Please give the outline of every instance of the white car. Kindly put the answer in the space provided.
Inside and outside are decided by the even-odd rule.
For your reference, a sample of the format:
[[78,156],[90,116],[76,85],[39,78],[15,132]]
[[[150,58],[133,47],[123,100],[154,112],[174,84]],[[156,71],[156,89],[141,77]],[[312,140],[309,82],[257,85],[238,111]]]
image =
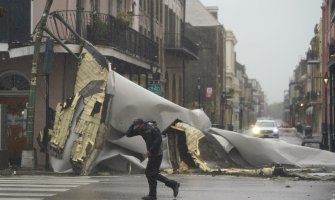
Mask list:
[[264,138],[269,137],[274,138],[278,138],[279,136],[279,132],[278,127],[275,121],[273,120],[265,119],[261,119],[263,120],[257,120],[253,128],[252,129],[252,136],[257,137]]

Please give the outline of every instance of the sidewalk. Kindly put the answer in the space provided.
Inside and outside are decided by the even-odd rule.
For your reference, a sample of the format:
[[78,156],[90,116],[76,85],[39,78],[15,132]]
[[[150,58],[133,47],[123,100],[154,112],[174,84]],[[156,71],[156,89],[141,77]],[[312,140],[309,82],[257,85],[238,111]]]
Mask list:
[[[312,133],[312,136],[310,137],[305,136],[304,133],[303,133],[296,131],[296,135],[300,138],[301,138],[302,142],[301,146],[310,146],[316,148],[320,148],[320,147],[322,140],[322,135],[320,134]],[[307,144],[309,145],[306,145]],[[319,147],[316,147],[317,146]]]

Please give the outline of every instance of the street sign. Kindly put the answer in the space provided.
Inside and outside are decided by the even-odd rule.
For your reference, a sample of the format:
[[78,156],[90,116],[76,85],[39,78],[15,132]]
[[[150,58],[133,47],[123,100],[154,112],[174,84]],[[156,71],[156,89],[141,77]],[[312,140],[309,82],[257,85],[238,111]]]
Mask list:
[[213,88],[211,87],[207,87],[206,90],[206,96],[207,98],[211,98],[213,94]]
[[149,81],[148,86],[148,90],[153,92],[154,93],[158,95],[161,95],[161,88],[160,81],[158,80],[151,80],[153,81]]

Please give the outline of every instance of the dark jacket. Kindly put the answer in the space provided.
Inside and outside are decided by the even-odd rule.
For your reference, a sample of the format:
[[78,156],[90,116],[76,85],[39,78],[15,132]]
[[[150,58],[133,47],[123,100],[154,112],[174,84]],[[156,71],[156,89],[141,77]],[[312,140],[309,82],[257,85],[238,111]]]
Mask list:
[[134,124],[131,125],[126,133],[126,137],[131,137],[141,135],[144,140],[145,141],[147,150],[150,154],[150,156],[155,156],[162,155],[162,138],[160,130],[156,126],[155,122],[149,121],[150,122],[145,122],[143,128],[139,129],[140,128],[134,129]]

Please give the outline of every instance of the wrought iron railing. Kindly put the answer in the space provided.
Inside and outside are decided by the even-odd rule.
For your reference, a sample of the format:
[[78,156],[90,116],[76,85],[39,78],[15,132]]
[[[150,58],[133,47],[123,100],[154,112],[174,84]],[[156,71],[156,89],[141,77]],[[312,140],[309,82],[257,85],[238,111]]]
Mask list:
[[[57,11],[57,14],[61,16],[69,25],[72,28],[82,37],[86,39],[95,45],[101,45],[110,46],[121,52],[154,62],[158,62],[158,44],[140,33],[129,27],[129,21],[125,21],[116,18],[110,15],[85,11],[66,10],[68,11]],[[68,43],[76,43],[78,42],[71,32],[61,23],[51,16],[48,22],[48,27],[50,31],[62,40]]]
[[319,57],[318,52],[311,50],[309,50],[306,54],[307,60],[311,61],[312,60],[319,60]]
[[321,102],[321,93],[318,91],[310,91],[312,92],[307,92],[305,95],[305,101],[308,103],[315,102],[313,103]]
[[179,49],[183,48],[191,52],[195,55],[198,55],[198,49],[199,49],[197,45],[187,38],[183,36],[180,35],[182,34],[168,33],[166,34],[165,35],[165,48],[172,48]]

